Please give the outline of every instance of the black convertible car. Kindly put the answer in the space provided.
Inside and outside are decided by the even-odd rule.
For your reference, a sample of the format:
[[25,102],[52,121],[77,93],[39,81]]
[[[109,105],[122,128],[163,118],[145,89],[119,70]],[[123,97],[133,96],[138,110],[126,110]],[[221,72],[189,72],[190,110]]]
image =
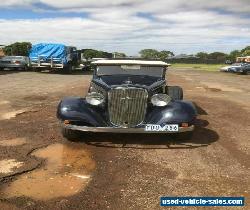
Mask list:
[[173,133],[178,137],[190,138],[194,129],[194,124],[196,117],[196,110],[193,104],[187,101],[183,101],[183,92],[181,87],[175,86],[168,86],[165,77],[166,70],[169,65],[163,61],[127,60],[100,60],[92,63],[95,68],[93,76],[87,96],[85,98],[77,97],[68,97],[63,99],[58,105],[57,116],[61,121],[63,126],[62,132],[64,137],[70,140],[77,140],[80,133],[85,132],[100,132],[123,133]]

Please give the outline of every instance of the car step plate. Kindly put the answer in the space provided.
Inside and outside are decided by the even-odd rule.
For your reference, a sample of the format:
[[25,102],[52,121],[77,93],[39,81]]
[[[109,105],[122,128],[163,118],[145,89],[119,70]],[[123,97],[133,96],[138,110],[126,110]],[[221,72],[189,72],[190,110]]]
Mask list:
[[145,127],[145,131],[152,132],[152,131],[155,132],[165,132],[163,131],[172,132],[178,132],[179,128],[178,124],[167,124],[163,126],[154,124],[147,124]]

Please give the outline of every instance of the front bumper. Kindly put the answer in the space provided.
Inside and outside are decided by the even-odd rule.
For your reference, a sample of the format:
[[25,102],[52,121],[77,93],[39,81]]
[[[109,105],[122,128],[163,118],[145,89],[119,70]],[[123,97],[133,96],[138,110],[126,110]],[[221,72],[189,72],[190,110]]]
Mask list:
[[194,129],[194,125],[192,125],[188,127],[179,127],[179,128],[178,132],[162,131],[145,131],[145,129],[143,128],[130,128],[112,127],[94,127],[82,126],[67,124],[63,124],[64,127],[68,129],[80,131],[87,132],[96,132],[115,133],[180,133],[184,132],[193,131]]

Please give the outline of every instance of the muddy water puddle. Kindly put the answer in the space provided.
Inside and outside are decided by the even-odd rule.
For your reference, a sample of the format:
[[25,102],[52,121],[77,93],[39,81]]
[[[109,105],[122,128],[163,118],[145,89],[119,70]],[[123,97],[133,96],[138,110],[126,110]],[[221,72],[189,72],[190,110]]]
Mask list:
[[83,190],[91,178],[91,173],[95,167],[95,161],[91,157],[90,152],[85,149],[84,145],[64,145],[57,143],[59,144],[54,144],[42,149],[40,149],[32,153],[35,157],[45,159],[44,166],[29,173],[26,173],[20,176],[14,181],[7,186],[2,192],[3,196],[8,198],[11,197],[16,197],[25,196],[30,197],[36,200],[46,200],[55,198],[71,196]]
[[5,174],[11,173],[16,169],[22,166],[23,164],[23,162],[20,162],[14,159],[3,159],[5,160],[0,160],[0,173]]
[[26,109],[13,110],[13,109],[10,102],[8,101],[0,101],[0,120],[7,120],[15,117],[19,114],[21,114],[27,111]]

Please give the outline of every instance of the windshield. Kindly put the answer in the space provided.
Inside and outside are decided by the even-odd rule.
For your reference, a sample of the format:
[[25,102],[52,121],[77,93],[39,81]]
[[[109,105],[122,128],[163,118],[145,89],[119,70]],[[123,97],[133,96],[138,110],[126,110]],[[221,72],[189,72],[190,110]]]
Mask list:
[[97,66],[97,71],[96,71],[98,76],[107,75],[145,75],[157,77],[162,77],[164,68],[161,66],[149,66],[131,65],[109,65],[107,66]]

